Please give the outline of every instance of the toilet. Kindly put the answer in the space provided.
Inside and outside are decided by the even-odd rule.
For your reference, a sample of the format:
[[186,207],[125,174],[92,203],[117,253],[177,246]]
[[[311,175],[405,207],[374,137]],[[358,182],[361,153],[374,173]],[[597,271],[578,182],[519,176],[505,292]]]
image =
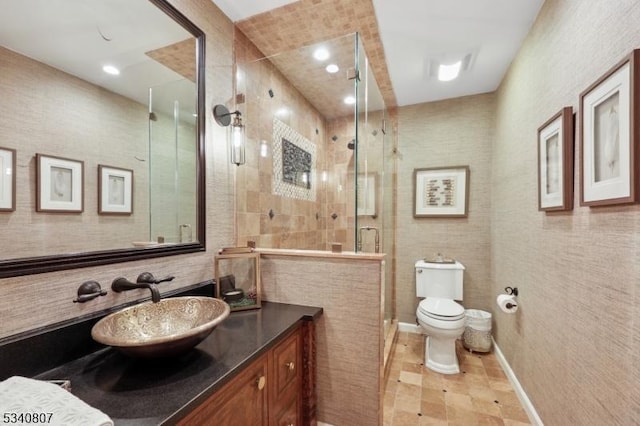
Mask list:
[[445,374],[456,374],[460,372],[456,351],[456,340],[463,334],[465,327],[465,308],[455,301],[461,301],[463,297],[463,275],[465,267],[457,261],[449,263],[439,262],[428,262],[420,260],[415,263],[416,285],[416,296],[424,299],[419,303],[416,314],[418,322],[427,338],[425,344],[425,366],[434,371]]

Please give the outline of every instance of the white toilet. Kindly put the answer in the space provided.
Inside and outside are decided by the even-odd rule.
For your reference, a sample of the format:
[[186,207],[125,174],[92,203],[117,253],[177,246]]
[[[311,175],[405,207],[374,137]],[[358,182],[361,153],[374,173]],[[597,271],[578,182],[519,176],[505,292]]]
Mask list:
[[416,293],[418,298],[424,298],[419,304],[416,314],[418,322],[427,336],[425,346],[425,364],[427,368],[443,374],[456,374],[460,372],[455,347],[456,339],[461,336],[465,328],[465,309],[454,300],[462,301],[463,295],[463,275],[465,267],[460,262],[448,263],[427,262],[420,260],[415,263],[416,279]]

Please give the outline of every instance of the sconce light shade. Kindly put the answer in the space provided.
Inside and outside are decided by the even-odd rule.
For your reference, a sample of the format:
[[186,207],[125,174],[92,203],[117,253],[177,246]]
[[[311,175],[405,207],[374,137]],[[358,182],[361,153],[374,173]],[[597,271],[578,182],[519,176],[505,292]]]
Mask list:
[[[235,164],[238,166],[245,163],[245,127],[242,122],[241,114],[238,110],[231,112],[223,105],[218,104],[213,109],[213,115],[215,120],[220,126],[225,127],[229,126],[231,123],[231,131],[230,152],[231,163]],[[231,115],[235,115],[232,124],[231,121]]]
[[233,121],[231,132],[231,162],[238,166],[245,163],[245,127],[242,123],[241,117],[239,113],[238,113]]

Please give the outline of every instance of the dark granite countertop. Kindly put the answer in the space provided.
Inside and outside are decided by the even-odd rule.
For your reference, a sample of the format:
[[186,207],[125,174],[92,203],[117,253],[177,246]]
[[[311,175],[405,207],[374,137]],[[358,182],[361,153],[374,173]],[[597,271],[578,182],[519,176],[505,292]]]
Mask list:
[[88,404],[99,409],[111,417],[117,425],[145,425],[174,424],[260,355],[274,345],[278,338],[294,328],[300,321],[316,319],[322,312],[321,308],[275,303],[263,302],[262,309],[233,312],[202,342],[192,351],[179,357],[155,360],[130,359],[111,348],[105,348],[38,375],[37,379],[50,380],[61,379],[70,380],[73,394]]

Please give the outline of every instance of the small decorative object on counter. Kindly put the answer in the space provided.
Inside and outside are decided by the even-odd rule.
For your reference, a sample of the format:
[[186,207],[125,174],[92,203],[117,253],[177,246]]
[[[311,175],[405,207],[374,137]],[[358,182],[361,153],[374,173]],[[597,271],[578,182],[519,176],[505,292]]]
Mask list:
[[220,250],[214,261],[214,269],[216,284],[216,297],[222,299],[229,304],[232,311],[261,308],[260,279],[260,255],[250,247],[232,247],[230,248],[224,248]]

